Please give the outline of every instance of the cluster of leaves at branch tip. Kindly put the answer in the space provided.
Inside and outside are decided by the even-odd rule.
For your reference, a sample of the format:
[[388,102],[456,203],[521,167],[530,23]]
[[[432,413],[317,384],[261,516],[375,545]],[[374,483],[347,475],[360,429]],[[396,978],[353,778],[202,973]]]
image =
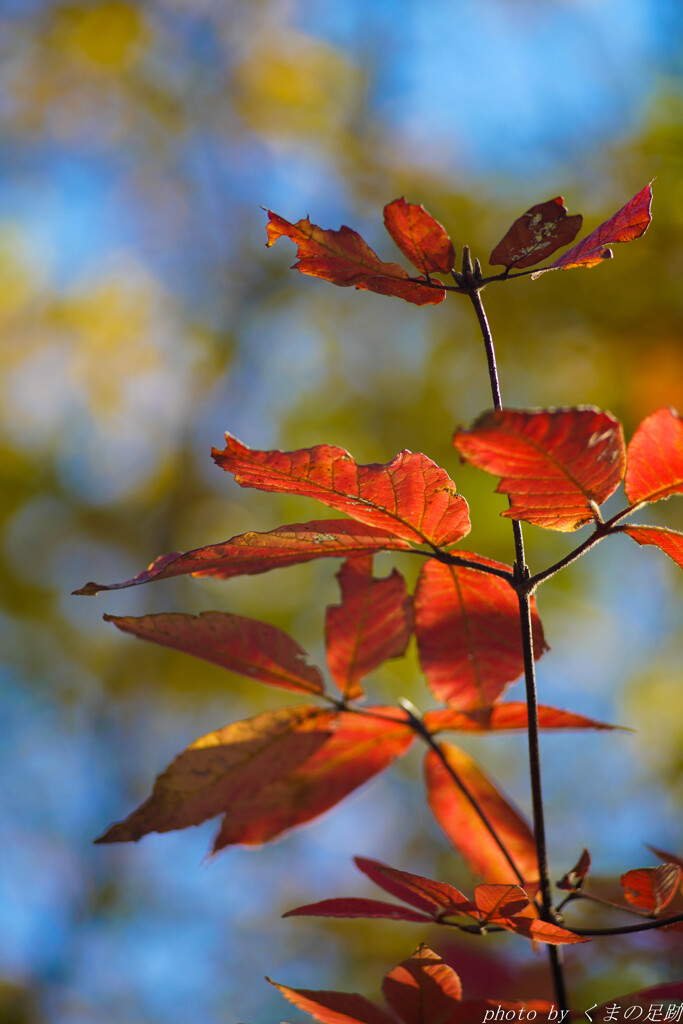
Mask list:
[[[539,854],[529,822],[467,752],[436,737],[444,731],[493,732],[529,728],[526,702],[503,700],[509,686],[525,672],[517,583],[512,567],[458,547],[471,530],[468,504],[447,472],[423,454],[403,450],[386,464],[359,465],[346,450],[327,444],[294,451],[256,450],[227,434],[225,448],[213,450],[213,459],[242,486],[314,499],[346,517],[282,525],[192,550],[162,554],[134,578],[115,584],[88,583],[75,593],[90,595],[181,575],[230,579],[325,558],[341,558],[339,603],[326,608],[325,629],[326,672],[312,664],[296,640],[270,624],[222,611],[105,617],[125,633],[209,661],[228,671],[320,701],[267,711],[196,739],[156,780],[150,797],[124,820],[110,827],[97,842],[137,841],[147,833],[184,828],[223,815],[213,849],[265,843],[325,812],[407,752],[419,737],[427,741],[424,769],[427,804],[446,837],[480,882],[468,898],[453,886],[364,858],[355,859],[361,871],[402,903],[347,897],[296,908],[289,915],[380,918],[450,926],[477,933],[502,929],[551,946],[584,942],[588,937],[549,920],[540,897]],[[587,547],[619,532],[659,549],[683,568],[683,534],[660,526],[623,524],[622,520],[646,505],[683,492],[683,420],[673,409],[661,408],[641,422],[627,447],[621,425],[610,413],[590,407],[539,410],[507,409],[485,413],[471,427],[457,429],[453,440],[461,459],[500,479],[497,490],[510,500],[503,516],[565,533],[592,522],[595,533],[560,564],[530,578],[529,592]],[[422,207],[400,198],[384,207],[385,227],[418,275],[380,259],[353,229],[324,230],[304,219],[294,224],[269,211],[268,246],[284,235],[297,244],[298,271],[342,285],[402,298],[416,305],[434,304],[476,285],[446,284],[435,277],[453,274],[455,250],[446,230]],[[357,995],[278,988],[292,1003],[328,1024],[450,1024],[482,1019],[491,1001],[463,1001],[459,977],[437,954],[423,946],[384,978],[386,1011]],[[519,276],[573,241],[583,223],[557,197],[532,207],[516,221],[491,253],[491,263],[506,268],[475,286]],[[367,678],[388,659],[402,657],[413,634],[426,685],[439,706],[420,716],[404,706],[365,705]],[[532,278],[551,270],[594,266],[612,255],[606,245],[640,237],[650,222],[651,189],[649,184],[617,213]],[[621,878],[624,901],[639,914],[657,919],[680,892],[683,860],[653,848],[664,864],[628,871]],[[373,555],[389,551],[423,558],[413,595],[397,568],[382,579],[373,574]],[[563,709],[539,705],[539,729],[613,729],[618,727]],[[559,882],[567,901],[581,897],[591,858],[586,851]],[[534,659],[548,650],[535,600],[529,597]],[[599,509],[623,482],[627,505],[605,522]],[[682,990],[661,986],[628,997],[676,997]],[[551,1007],[539,1001],[504,1005],[538,1009],[537,1020],[546,1020]]]

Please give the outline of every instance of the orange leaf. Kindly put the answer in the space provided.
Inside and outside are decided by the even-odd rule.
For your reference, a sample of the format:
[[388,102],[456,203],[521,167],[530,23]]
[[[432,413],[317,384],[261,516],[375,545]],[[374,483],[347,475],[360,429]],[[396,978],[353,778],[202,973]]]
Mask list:
[[515,933],[523,936],[532,941],[539,941],[550,945],[575,944],[591,941],[588,937],[580,936],[562,927],[545,921],[519,916],[511,919],[496,920],[496,923]]
[[474,892],[475,903],[481,915],[482,924],[495,919],[496,923],[500,923],[499,918],[510,918],[529,906],[530,901],[528,895],[518,884],[493,884],[489,883],[476,886]]
[[73,593],[90,597],[101,591],[115,590],[145,583],[154,580],[189,574],[196,576],[224,579],[245,575],[259,574],[273,569],[286,567],[324,557],[342,557],[367,554],[383,550],[410,550],[410,545],[392,533],[351,520],[336,519],[281,526],[266,533],[250,532],[236,536],[225,542],[192,550],[183,554],[175,552],[158,557],[145,571],[122,583],[106,585],[89,582]]
[[362,918],[373,919],[378,918],[419,922],[433,922],[433,914],[421,913],[411,909],[382,901],[362,898],[347,897],[341,898],[329,899],[298,907],[283,914],[284,918],[295,916],[315,916],[341,918]]
[[262,789],[308,760],[328,739],[335,725],[336,713],[309,706],[298,706],[269,711],[203,736],[188,747],[156,780],[152,795],[123,822],[113,825],[97,842],[136,841],[149,832],[163,832],[195,825],[229,810],[234,801],[253,799]]
[[432,916],[437,912],[443,911],[449,914],[473,914],[476,908],[460,891],[447,883],[433,880],[423,876],[400,870],[370,859],[355,857],[355,862],[358,868],[366,874],[373,882],[393,895]]
[[540,262],[558,249],[570,243],[580,229],[583,217],[579,214],[568,217],[562,197],[558,197],[533,206],[515,221],[505,236],[492,252],[488,262],[492,265],[503,265],[509,269],[522,269]]
[[[424,725],[433,733],[446,730],[474,732],[503,731],[528,728],[528,710],[525,701],[504,703],[472,712],[462,712],[449,709],[438,709],[426,712],[423,716]],[[538,705],[539,727],[543,729],[559,729],[590,728],[602,730],[618,729],[623,727],[610,725],[575,713],[544,705]]]
[[329,713],[335,717],[335,729],[327,741],[307,760],[263,786],[253,798],[232,802],[215,842],[214,851],[233,844],[253,845],[267,842],[285,831],[319,816],[407,751],[416,735],[406,723],[405,713],[391,707],[373,707],[366,710],[382,716],[377,718],[346,712]]
[[396,569],[386,579],[375,579],[372,575],[372,557],[347,559],[337,576],[342,594],[342,604],[326,608],[325,628],[327,660],[333,678],[347,699],[356,699],[364,694],[360,680],[387,659],[400,656],[405,652],[412,630],[412,605],[403,577]]
[[404,1024],[452,1024],[454,1014],[462,995],[462,987],[458,974],[425,944],[421,944],[413,955],[393,969],[385,976],[382,986],[382,991],[388,1005]]
[[683,534],[663,528],[648,526],[620,526],[615,529],[627,534],[641,546],[650,545],[658,547],[683,569]]
[[[434,750],[426,754],[425,767],[428,801],[433,814],[453,846],[462,855],[471,871],[490,882],[518,882],[517,876],[469,800],[454,781]],[[527,823],[466,752],[450,744],[444,743],[440,745],[449,765],[483,812],[511,857],[525,882],[534,882],[538,880],[537,856],[532,833]]]
[[581,888],[582,884],[590,869],[591,865],[591,858],[589,852],[584,848],[575,866],[563,876],[561,880],[557,883],[557,887],[563,890],[569,891]]
[[306,663],[307,654],[295,641],[280,629],[260,621],[224,612],[207,611],[197,615],[171,613],[133,617],[104,616],[105,621],[113,622],[119,629],[143,639],[196,656],[231,671],[268,684],[296,691],[317,694],[325,692],[319,669]]
[[570,269],[577,267],[591,267],[613,256],[607,245],[614,243],[631,241],[644,234],[651,220],[650,210],[652,197],[651,182],[638,193],[614,215],[560,257],[548,267],[543,268],[532,275],[532,280],[549,270]]
[[676,863],[666,863],[656,867],[631,870],[622,875],[620,879],[626,900],[633,905],[653,916],[658,915],[671,902],[675,895],[681,880],[682,868]]
[[387,230],[403,254],[425,275],[435,272],[448,275],[453,268],[455,255],[452,243],[444,228],[420,205],[406,203],[405,198],[398,198],[384,207],[384,222]]
[[345,226],[338,230],[322,229],[305,218],[294,224],[268,210],[267,246],[271,246],[281,236],[289,237],[296,244],[298,261],[293,268],[304,274],[320,278],[340,286],[350,286],[400,298],[417,305],[438,304],[445,298],[445,290],[437,285],[431,286],[424,281],[411,280],[407,272],[398,264],[383,262],[358,233]]
[[618,487],[624,471],[625,455],[621,425],[612,415],[592,408],[573,408],[541,411],[508,410],[486,413],[469,430],[463,429],[456,432],[454,442],[463,459],[488,472],[502,477],[496,492],[509,494],[512,507],[501,515],[563,532],[571,531],[596,518],[592,504],[601,505]]
[[298,1008],[308,1013],[323,1024],[396,1024],[394,1018],[359,994],[327,991],[297,990],[276,983],[267,978],[269,982],[275,986],[288,1001]]
[[291,452],[251,450],[227,433],[227,447],[221,451],[213,449],[213,457],[220,467],[234,474],[239,485],[269,491],[297,494],[315,499],[350,516],[354,519],[412,543],[425,543],[439,546],[453,543],[466,535],[470,529],[467,503],[457,492],[447,473],[424,455],[403,450],[387,465],[358,465],[344,449],[326,445]]
[[[426,561],[421,568],[414,599],[415,629],[421,667],[432,693],[438,701],[447,703],[459,711],[473,711],[490,707],[501,695],[507,685],[523,673],[524,667],[519,620],[519,605],[516,593],[505,579],[477,571],[477,564],[511,571],[509,567],[477,555],[459,552],[459,556],[471,562],[472,568],[441,563],[434,560]],[[532,597],[532,615],[534,634],[534,654],[537,659],[547,649],[540,620]]]
[[645,419],[637,429],[627,449],[627,467],[624,481],[627,496],[631,504],[656,501],[683,492],[683,419],[671,408],[662,408]]

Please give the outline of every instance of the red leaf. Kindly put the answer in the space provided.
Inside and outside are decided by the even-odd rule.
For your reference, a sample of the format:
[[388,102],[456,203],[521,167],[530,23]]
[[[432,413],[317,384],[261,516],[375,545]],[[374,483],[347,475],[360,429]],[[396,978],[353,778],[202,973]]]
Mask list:
[[[421,568],[415,595],[415,629],[421,666],[431,691],[438,701],[450,704],[459,711],[472,711],[490,707],[501,695],[507,685],[523,673],[524,668],[517,595],[505,579],[476,570],[478,564],[509,570],[508,566],[468,553],[458,554],[472,563],[473,568],[444,564],[434,560],[426,561]],[[542,627],[532,598],[535,658],[539,658],[546,648]]]
[[512,917],[529,906],[530,901],[526,893],[518,884],[489,884],[477,885],[474,892],[475,902],[481,916],[482,923],[495,920],[499,924],[499,919]]
[[456,432],[454,442],[463,459],[488,472],[502,477],[496,492],[509,494],[512,507],[501,515],[563,532],[572,531],[595,518],[593,504],[601,505],[617,488],[623,475],[625,458],[622,428],[612,415],[590,408],[573,408],[541,411],[508,410],[486,413],[468,430],[462,429]]
[[683,492],[683,419],[671,408],[662,408],[645,419],[637,429],[627,449],[627,468],[624,482],[627,496],[631,504],[656,501]]
[[651,182],[637,194],[613,216],[603,223],[590,234],[557,259],[553,264],[532,274],[532,280],[549,270],[566,269],[577,267],[591,267],[605,259],[612,258],[612,251],[605,246],[614,243],[631,241],[643,235],[651,220],[650,210],[652,197]]
[[615,529],[627,534],[641,546],[650,545],[658,547],[683,569],[683,534],[663,528],[648,526],[622,526]]
[[532,941],[539,941],[550,945],[575,944],[591,941],[588,937],[580,936],[566,929],[551,923],[519,916],[505,920],[497,920],[496,923],[515,933],[523,936]]
[[227,447],[222,451],[213,448],[213,457],[220,467],[234,474],[238,484],[263,490],[296,494],[313,498],[370,526],[382,529],[403,540],[440,546],[462,539],[470,530],[467,502],[457,492],[446,472],[422,454],[402,451],[387,465],[358,465],[344,449],[326,445],[289,452],[252,450],[226,433]]
[[396,1024],[395,1019],[359,994],[325,991],[297,990],[276,983],[267,978],[269,982],[277,987],[283,996],[296,1007],[308,1013],[323,1024]]
[[[528,712],[526,703],[519,701],[502,703],[479,711],[463,712],[447,709],[438,709],[426,712],[423,717],[424,725],[433,733],[448,730],[473,732],[503,731],[528,728]],[[543,729],[559,729],[590,728],[602,730],[618,729],[623,727],[610,725],[575,713],[544,705],[538,706],[539,727]]]
[[[471,871],[490,882],[518,882],[517,876],[469,800],[452,778],[435,751],[429,751],[426,756],[425,769],[429,805],[436,819],[453,846],[462,855]],[[444,743],[440,746],[449,764],[488,819],[526,882],[538,881],[537,857],[532,833],[527,823],[481,770],[469,755],[451,744]]]
[[579,214],[568,217],[562,197],[558,197],[533,206],[515,221],[505,236],[492,251],[489,261],[491,265],[503,265],[509,268],[521,269],[538,263],[572,241],[580,229],[583,217]]
[[115,590],[148,582],[152,580],[190,574],[200,577],[208,576],[219,579],[256,574],[324,557],[342,557],[368,554],[382,550],[410,550],[410,545],[392,533],[350,520],[335,519],[282,526],[265,533],[250,532],[236,536],[225,542],[192,550],[183,554],[175,552],[158,557],[145,571],[122,583],[105,585],[89,582],[73,593],[90,597],[101,591]]
[[347,699],[356,699],[364,694],[360,680],[387,659],[400,656],[405,652],[412,630],[412,603],[403,578],[397,569],[386,579],[375,579],[372,575],[372,557],[347,559],[337,576],[342,594],[342,604],[327,607],[325,625],[327,659],[332,677]]
[[591,867],[591,858],[589,852],[584,848],[575,866],[567,873],[562,878],[557,884],[557,887],[563,890],[570,891],[575,890],[580,888]]
[[675,895],[681,880],[681,868],[678,864],[666,863],[656,867],[631,870],[622,875],[620,879],[626,900],[633,905],[653,916],[658,915],[672,900]]
[[128,617],[104,616],[105,621],[111,621],[121,630],[146,640],[196,656],[231,671],[268,684],[296,691],[317,694],[325,692],[319,669],[306,663],[307,654],[294,640],[281,630],[271,625],[245,617],[224,612],[206,611],[197,616],[188,614],[174,613]]
[[292,268],[304,274],[320,278],[343,287],[354,286],[359,289],[395,296],[417,305],[438,304],[445,298],[445,290],[437,285],[431,286],[422,281],[411,280],[407,272],[399,264],[383,262],[358,233],[345,226],[338,230],[322,229],[305,217],[294,224],[268,210],[267,246],[271,246],[281,236],[289,237],[297,246],[297,262]]
[[285,831],[310,820],[332,807],[407,751],[414,738],[414,732],[406,723],[406,715],[393,707],[373,707],[366,710],[382,716],[377,718],[346,712],[334,713],[337,727],[329,739],[306,761],[263,787],[253,799],[233,801],[214,844],[214,851],[236,844],[254,845],[269,841]]
[[163,832],[195,825],[229,810],[234,801],[254,799],[262,789],[308,760],[328,739],[335,725],[336,713],[309,706],[299,706],[269,711],[203,736],[181,753],[155,782],[152,795],[123,822],[113,825],[97,842],[136,841],[149,832]]
[[400,870],[370,859],[355,857],[355,863],[373,882],[390,893],[433,917],[436,912],[444,911],[450,914],[470,914],[475,911],[474,905],[458,890],[447,883],[436,881],[423,876]]
[[349,897],[324,900],[316,903],[299,907],[285,913],[282,917],[301,916],[315,916],[341,918],[380,918],[418,922],[433,922],[433,914],[426,914],[394,904],[370,899]]
[[[670,864],[676,864],[683,869],[683,858],[676,855],[647,844],[649,849],[664,862]],[[682,878],[682,888],[683,886],[683,876]]]
[[382,992],[389,1006],[404,1024],[452,1024],[454,1013],[458,1007],[462,994],[462,987],[457,973],[425,944],[421,944],[412,957],[404,961],[386,975],[382,985]]
[[406,203],[405,198],[398,198],[384,207],[384,222],[387,230],[403,254],[425,275],[435,272],[448,275],[453,268],[455,255],[452,243],[444,228],[420,205]]

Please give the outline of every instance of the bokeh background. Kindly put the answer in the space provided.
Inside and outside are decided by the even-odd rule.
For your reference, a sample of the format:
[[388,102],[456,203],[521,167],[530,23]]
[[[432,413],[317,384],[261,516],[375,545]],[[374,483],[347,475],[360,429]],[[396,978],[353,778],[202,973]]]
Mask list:
[[[451,431],[490,405],[485,362],[470,309],[457,299],[426,309],[292,275],[289,242],[266,251],[262,205],[330,227],[350,223],[389,260],[396,256],[381,226],[381,207],[399,194],[424,205],[483,259],[521,211],[560,192],[591,230],[656,175],[653,226],[606,266],[488,288],[485,299],[497,343],[505,402],[518,405],[596,404],[622,417],[629,435],[644,414],[683,398],[682,298],[681,51],[683,10],[677,0],[487,0],[436,5],[429,0],[147,0],[3,0],[0,4],[0,456],[2,695],[0,1020],[9,1024],[268,1024],[302,1020],[263,979],[264,974],[293,986],[378,992],[381,975],[425,938],[454,962],[470,996],[546,995],[546,958],[506,938],[462,941],[406,924],[280,920],[288,907],[333,895],[372,893],[350,861],[356,853],[472,886],[424,807],[419,758],[413,754],[324,819],[260,851],[234,849],[205,862],[215,825],[145,839],[137,846],[92,847],[92,839],[146,797],[155,775],[197,735],[291,699],[196,661],[120,635],[101,615],[223,608],[286,627],[321,664],[324,606],[337,599],[333,560],[230,583],[179,579],[90,599],[69,596],[87,580],[125,580],[157,555],[323,514],[314,503],[241,490],[209,458],[227,428],[254,448],[342,444],[360,461],[386,462],[404,447],[423,451],[449,470],[473,509],[471,549],[510,562],[512,538],[490,479],[456,463]],[[544,588],[538,600],[552,650],[538,666],[542,699],[638,729],[636,733],[543,736],[544,779],[554,876],[560,878],[587,845],[608,893],[622,871],[654,862],[644,843],[681,851],[681,573],[665,556],[622,539],[601,547]],[[673,936],[652,935],[569,950],[569,989],[578,1008],[674,975],[682,949]],[[524,737],[483,737],[463,742],[528,812]],[[431,706],[413,653],[374,675],[373,696]],[[559,558],[577,539],[527,528],[528,559],[536,570]],[[676,499],[647,512],[646,521],[683,527]],[[393,561],[412,579],[414,559]]]

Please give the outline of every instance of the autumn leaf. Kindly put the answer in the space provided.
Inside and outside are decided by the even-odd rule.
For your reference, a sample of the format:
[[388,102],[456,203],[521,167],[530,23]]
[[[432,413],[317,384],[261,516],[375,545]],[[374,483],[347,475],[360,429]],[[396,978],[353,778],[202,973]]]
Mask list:
[[420,205],[407,203],[404,198],[398,198],[384,207],[384,223],[387,230],[400,250],[418,269],[424,276],[433,273],[449,274],[453,268],[455,255],[452,243],[444,228]]
[[638,427],[627,448],[627,465],[624,483],[627,496],[632,505],[644,502],[653,502],[683,492],[683,420],[672,408],[662,408],[645,419]]
[[410,544],[390,532],[351,520],[336,519],[286,525],[264,533],[250,532],[236,536],[224,542],[199,548],[183,553],[174,552],[160,556],[144,571],[125,582],[107,585],[89,582],[73,594],[91,596],[101,591],[116,590],[170,577],[191,574],[197,577],[211,577],[215,579],[226,579],[238,576],[258,574],[324,557],[343,557],[369,554],[383,550],[410,550]]
[[325,1024],[397,1024],[394,1018],[361,995],[354,993],[341,993],[330,991],[317,991],[302,989],[294,989],[277,983],[268,978],[266,980],[275,986],[287,1000],[299,1009],[309,1013],[314,1019]]
[[444,912],[450,914],[469,914],[475,912],[475,906],[464,894],[450,884],[433,880],[426,877],[398,869],[368,858],[354,857],[357,867],[375,883],[386,891],[426,913]]
[[336,713],[305,705],[266,712],[203,736],[188,747],[156,780],[152,795],[124,821],[113,826],[97,841],[102,843],[136,841],[149,832],[163,832],[195,825],[228,811],[234,801],[253,799],[259,791],[305,762],[328,740],[336,724]]
[[356,699],[365,693],[359,681],[389,658],[399,657],[405,652],[412,630],[412,604],[403,577],[396,569],[386,579],[375,579],[372,574],[372,557],[348,558],[337,575],[342,593],[342,603],[326,609],[325,630],[327,659],[332,677],[346,699]]
[[[519,878],[468,798],[456,783],[436,752],[430,749],[425,758],[425,774],[429,806],[437,821],[456,850],[461,854],[471,871],[488,882],[518,882]],[[497,834],[525,882],[536,882],[538,878],[537,856],[532,832],[527,823],[467,753],[451,744],[441,743],[440,747],[449,766],[476,802]]]
[[317,694],[324,693],[324,685],[319,669],[306,663],[307,654],[292,638],[276,627],[259,621],[225,612],[206,611],[198,615],[171,613],[130,617],[103,616],[105,620],[112,622],[121,630],[146,640],[196,656],[231,671],[268,684],[296,691]]
[[615,532],[622,532],[628,535],[641,546],[650,545],[657,547],[665,553],[683,569],[683,534],[664,528],[649,526],[635,526],[627,525],[615,527]]
[[388,919],[415,922],[433,922],[433,914],[425,914],[399,905],[381,901],[362,898],[344,897],[324,900],[311,904],[304,905],[291,910],[283,914],[284,918],[296,916],[314,916],[340,918]]
[[213,458],[220,467],[233,474],[239,485],[267,491],[297,494],[315,499],[350,516],[356,520],[406,541],[441,546],[451,544],[463,538],[470,530],[468,506],[445,471],[422,454],[402,451],[388,464],[357,465],[345,449],[327,445],[289,452],[251,450],[231,435],[226,434],[226,448],[221,451],[213,449]]
[[512,917],[528,906],[530,902],[526,892],[517,884],[493,884],[489,883],[476,886],[474,892],[475,904],[480,913],[480,921],[484,923],[503,917]]
[[253,798],[232,801],[214,845],[214,851],[236,844],[259,845],[275,838],[290,829],[313,819],[339,802],[350,793],[387,767],[410,747],[415,734],[408,724],[405,713],[393,707],[369,707],[363,716],[349,712],[328,712],[335,716],[335,727],[327,741],[307,760],[260,789]]
[[[528,728],[528,709],[525,701],[514,702],[510,701],[472,712],[463,712],[448,708],[429,711],[423,715],[423,724],[433,734],[446,730],[472,732],[504,731]],[[538,705],[539,728],[544,729],[586,729],[609,730],[625,728],[598,721],[576,713],[545,705]]]
[[625,899],[634,906],[653,916],[657,916],[673,899],[681,881],[682,873],[681,867],[675,863],[666,863],[656,867],[631,870],[622,875],[620,879]]
[[404,1024],[451,1024],[456,1005],[462,998],[462,985],[456,972],[437,954],[423,943],[414,954],[391,970],[385,977],[382,986],[382,992],[388,1005]]
[[570,891],[580,889],[591,867],[591,858],[589,852],[584,848],[577,862],[571,870],[565,874],[559,882],[557,882],[557,887],[566,891]]
[[615,214],[569,250],[561,255],[555,262],[531,275],[532,281],[547,271],[560,269],[565,270],[577,267],[592,267],[607,259],[612,258],[613,254],[607,246],[614,243],[631,241],[643,235],[647,229],[651,220],[650,210],[652,198],[651,182],[637,194]]
[[509,269],[522,269],[540,262],[558,249],[570,243],[574,238],[580,229],[583,217],[579,214],[568,217],[562,197],[557,197],[543,203],[533,206],[515,221],[504,237],[493,250],[489,259],[491,265],[503,265]]
[[[505,579],[478,571],[477,564],[511,571],[510,567],[470,553],[459,553],[459,557],[470,561],[473,566],[450,565],[432,560],[424,562],[419,575],[414,601],[415,629],[421,666],[431,691],[437,700],[465,712],[488,708],[500,697],[506,686],[523,673],[524,665],[519,622],[519,605],[516,593]],[[537,659],[547,649],[539,616],[532,597],[532,617],[534,636],[534,654]]]
[[595,519],[595,506],[602,504],[618,487],[624,471],[625,455],[621,424],[610,414],[588,407],[539,411],[507,410],[486,413],[477,420],[472,428],[457,430],[453,442],[464,460],[487,472],[502,477],[496,492],[508,494],[512,506],[501,515],[567,533]]
[[383,262],[358,233],[345,226],[338,230],[322,229],[305,217],[294,224],[268,210],[269,221],[267,228],[267,246],[271,246],[281,237],[289,237],[297,246],[297,263],[292,267],[301,273],[323,279],[340,286],[360,289],[401,298],[416,305],[437,304],[443,301],[446,294],[445,289],[437,284],[429,285],[423,280],[411,280],[409,275],[399,264]]

